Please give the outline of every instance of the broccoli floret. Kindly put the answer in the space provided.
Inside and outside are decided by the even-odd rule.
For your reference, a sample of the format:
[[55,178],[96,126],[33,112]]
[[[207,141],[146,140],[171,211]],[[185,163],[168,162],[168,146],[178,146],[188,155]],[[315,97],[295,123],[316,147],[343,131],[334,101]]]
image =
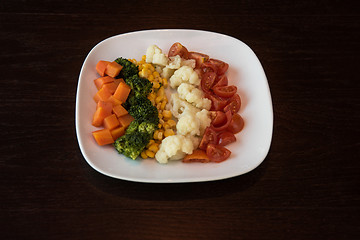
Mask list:
[[150,135],[146,133],[136,131],[130,134],[126,134],[117,139],[114,143],[114,146],[119,153],[123,154],[128,157],[132,158],[134,160],[138,157],[150,140]]
[[146,122],[142,122],[138,127],[138,131],[144,133],[146,133],[150,135],[150,137],[154,134],[155,130],[157,130],[158,129],[158,125],[152,122],[148,122],[148,121]]
[[153,85],[148,79],[140,77],[138,75],[134,75],[128,78],[125,78],[125,82],[130,86],[135,96],[141,95],[146,96],[152,91],[152,87]]
[[137,66],[133,63],[127,59],[125,58],[119,57],[121,58],[117,58],[115,61],[123,67],[119,74],[118,78],[121,78],[126,79],[134,75],[138,75],[138,73],[139,71]]
[[159,123],[158,112],[157,108],[156,107],[152,105],[151,101],[145,97],[141,95],[140,96],[136,96],[129,100],[130,106],[129,111],[128,109],[129,114],[135,118],[137,120],[141,122],[145,122],[147,121],[153,123],[157,125]]

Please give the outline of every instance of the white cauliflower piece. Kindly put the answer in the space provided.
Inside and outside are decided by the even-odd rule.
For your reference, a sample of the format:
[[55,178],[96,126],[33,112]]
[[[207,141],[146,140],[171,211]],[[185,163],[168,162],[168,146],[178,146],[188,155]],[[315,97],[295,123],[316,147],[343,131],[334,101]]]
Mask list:
[[200,84],[200,79],[197,73],[191,67],[187,66],[182,66],[174,72],[174,73],[169,80],[170,81],[170,85],[173,89],[174,88],[178,87],[181,83],[186,82],[199,86]]
[[193,143],[191,139],[182,135],[173,135],[165,138],[160,145],[160,150],[156,153],[155,158],[159,163],[163,163],[164,164],[168,162],[170,160],[178,160],[184,158],[187,154],[191,154],[193,152],[194,148],[194,147]]
[[146,53],[146,62],[148,63],[152,63],[156,65],[165,66],[167,65],[169,60],[167,56],[166,55],[162,53],[162,51],[159,47],[155,45],[152,45],[148,47]]
[[175,93],[171,95],[170,100],[170,110],[173,116],[179,119],[184,112],[197,112],[201,110],[197,108],[191,104],[186,101],[181,99],[178,94],[179,93]]
[[164,78],[168,79],[174,74],[175,70],[176,69],[167,68],[169,67],[164,67],[162,70],[161,77]]
[[171,69],[179,69],[181,66],[182,60],[180,56],[179,55],[175,55],[177,56],[169,57],[169,62],[167,66],[165,66]]
[[185,60],[187,59],[182,59],[181,64],[181,66],[188,66],[194,69],[196,65],[196,63],[195,59],[189,59]]
[[187,111],[183,113],[179,119],[176,126],[177,132],[177,134],[186,135],[200,135],[200,121],[196,116],[196,112],[188,111]]
[[210,112],[208,110],[204,109],[196,113],[196,119],[198,119],[200,123],[200,134],[202,137],[204,133],[206,128],[209,126],[210,126],[212,119],[211,121]]
[[181,83],[177,90],[180,98],[184,100],[185,100],[193,105],[198,108],[203,109],[209,110],[211,107],[211,100],[204,97],[204,95],[203,91],[194,86],[194,85],[186,83]]

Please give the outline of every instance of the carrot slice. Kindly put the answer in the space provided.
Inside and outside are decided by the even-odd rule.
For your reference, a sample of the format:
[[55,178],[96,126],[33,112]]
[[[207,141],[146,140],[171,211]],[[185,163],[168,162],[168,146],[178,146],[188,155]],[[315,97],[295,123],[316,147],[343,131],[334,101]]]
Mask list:
[[115,96],[111,95],[107,100],[107,102],[112,103],[113,106],[116,106],[121,104],[123,103],[119,100],[113,97]]
[[103,125],[103,122],[105,118],[111,114],[112,113],[110,113],[103,108],[102,107],[98,107],[93,116],[92,125],[96,127],[99,127]]
[[98,101],[96,108],[97,110],[100,106],[101,107],[108,113],[109,116],[112,113],[113,105],[111,102],[107,101],[100,101],[102,100]]
[[114,82],[115,80],[115,78],[108,76],[103,76],[105,77],[101,77],[94,80],[94,82],[98,90],[100,90],[104,84]]
[[130,124],[134,119],[130,114],[127,114],[118,118],[119,121],[121,126],[125,128],[129,126]]
[[110,131],[112,136],[114,140],[115,142],[115,140],[123,135],[124,135],[125,131],[125,127],[119,127],[114,129],[113,129]]
[[131,90],[131,87],[126,84],[127,83],[120,82],[114,94],[113,93],[114,98],[115,98],[119,100],[123,103],[125,102]]
[[116,115],[118,117],[124,116],[124,115],[128,114],[128,112],[121,104],[119,105],[114,106],[112,110]]
[[104,127],[111,130],[119,126],[120,125],[119,121],[116,116],[115,114],[110,114],[112,115],[105,117],[103,123],[104,121]]
[[118,85],[117,85],[113,82],[109,83],[103,84],[102,88],[107,89],[112,95],[116,90]]
[[107,65],[111,62],[107,61],[100,60],[97,64],[96,66],[96,70],[100,76],[105,76],[105,72],[107,67]]
[[102,129],[100,130],[99,130],[92,132],[92,134],[98,144],[99,145],[101,146],[113,143],[114,141],[114,140],[109,129]]
[[121,82],[125,83],[124,79],[120,78],[114,78],[114,83],[118,86],[120,82]]
[[119,64],[114,61],[109,63],[108,62],[108,66],[107,64],[105,71],[105,74],[112,77],[116,77],[120,72],[123,67]]
[[95,94],[94,98],[95,102],[102,101],[106,101],[112,94],[108,91],[110,90],[102,88]]
[[185,163],[198,162],[205,163],[210,162],[210,160],[205,151],[204,151],[200,149],[197,149],[193,151],[193,153],[186,156],[185,155],[184,159],[181,161]]

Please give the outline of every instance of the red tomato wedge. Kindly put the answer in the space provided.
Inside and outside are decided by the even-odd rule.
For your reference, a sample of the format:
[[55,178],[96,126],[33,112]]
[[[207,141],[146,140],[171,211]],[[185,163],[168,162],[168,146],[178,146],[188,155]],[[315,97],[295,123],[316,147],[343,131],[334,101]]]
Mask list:
[[213,87],[215,88],[216,87],[227,86],[228,84],[228,79],[226,75],[221,75],[223,76],[218,76]]
[[228,127],[228,130],[233,133],[235,134],[239,132],[243,129],[244,125],[244,121],[242,117],[237,113],[235,114],[234,114],[230,123]]
[[206,150],[208,144],[210,143],[217,144],[218,140],[217,139],[217,134],[215,130],[211,127],[207,127],[200,143],[199,148],[203,150]]
[[241,105],[241,100],[239,95],[237,94],[236,94],[231,98],[230,98],[227,105],[224,109],[224,111],[228,111],[230,110],[233,114],[237,113],[240,109]]
[[223,99],[220,97],[210,93],[205,93],[205,97],[211,100],[212,102],[211,109],[209,110],[222,111],[223,111],[225,107],[228,103],[229,102],[225,99]]
[[233,85],[229,85],[231,86],[223,86],[213,87],[213,90],[215,94],[221,97],[225,98],[229,98],[233,96],[237,91],[237,87]]
[[206,153],[212,162],[220,162],[224,161],[230,157],[231,151],[222,146],[217,145],[213,144],[208,144],[206,149]]
[[216,68],[217,69],[216,72],[218,75],[222,75],[225,74],[228,69],[229,65],[226,63],[220,60],[214,59],[209,59],[209,62],[213,64]]
[[225,132],[221,132],[218,136],[218,145],[221,146],[225,146],[231,143],[236,141],[236,139],[235,135],[231,132],[227,131],[223,131]]
[[213,72],[207,72],[203,74],[202,73],[201,82],[201,86],[202,90],[206,93],[210,93],[212,92],[211,90],[213,86],[214,82],[216,78],[216,74]]
[[190,59],[195,59],[196,63],[196,68],[200,68],[201,65],[205,62],[209,60],[209,56],[208,55],[196,52],[189,52],[188,57]]
[[225,113],[226,117],[226,122],[222,125],[220,126],[216,126],[212,125],[213,130],[215,130],[217,132],[223,131],[227,129],[230,124],[230,123],[232,119],[232,115],[231,111],[228,111]]
[[211,124],[215,126],[220,126],[224,124],[225,124],[226,120],[226,114],[224,112],[220,111],[217,111],[213,112],[213,118]]
[[182,58],[187,59],[188,59],[189,52],[188,51],[183,45],[178,42],[177,42],[173,44],[170,49],[168,55],[170,57],[178,55]]

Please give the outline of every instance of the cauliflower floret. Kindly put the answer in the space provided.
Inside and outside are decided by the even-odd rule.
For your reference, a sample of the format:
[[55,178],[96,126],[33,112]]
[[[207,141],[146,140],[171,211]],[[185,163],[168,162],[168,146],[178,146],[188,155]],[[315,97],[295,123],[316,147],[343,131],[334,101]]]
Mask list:
[[166,67],[170,68],[171,69],[179,69],[181,66],[182,60],[180,56],[179,55],[175,55],[177,56],[169,57],[169,61],[170,60],[168,65]]
[[185,100],[193,105],[198,108],[203,109],[209,110],[211,107],[211,100],[204,97],[204,93],[193,85],[186,83],[181,83],[177,90],[180,98]]
[[169,79],[174,73],[175,71],[175,69],[167,68],[169,67],[165,67],[162,69],[161,76],[163,78]]
[[200,84],[200,79],[197,73],[191,67],[187,66],[182,66],[174,72],[174,73],[169,80],[170,81],[170,85],[173,89],[174,88],[178,87],[181,83],[186,82],[199,86]]
[[196,116],[196,112],[188,111],[187,111],[183,113],[179,119],[176,126],[177,132],[178,134],[185,135],[189,134],[190,135],[200,135],[200,121]]
[[148,63],[152,63],[156,65],[165,66],[167,65],[169,60],[168,59],[166,55],[162,53],[162,51],[159,47],[155,45],[152,45],[148,47],[146,53],[146,62]]
[[194,145],[191,139],[182,135],[173,135],[165,138],[161,143],[159,151],[156,153],[155,158],[159,163],[166,163],[170,160],[178,160],[184,158],[186,154],[190,154],[192,153],[194,149]]
[[196,113],[196,119],[198,119],[200,123],[200,134],[202,137],[204,133],[206,128],[209,126],[210,126],[212,119],[211,121],[210,112],[208,110],[204,109]]
[[179,97],[178,93],[175,93],[171,95],[170,100],[170,110],[173,116],[177,118],[180,118],[183,113],[186,112],[197,112],[201,110],[195,107],[191,104],[183,100]]

